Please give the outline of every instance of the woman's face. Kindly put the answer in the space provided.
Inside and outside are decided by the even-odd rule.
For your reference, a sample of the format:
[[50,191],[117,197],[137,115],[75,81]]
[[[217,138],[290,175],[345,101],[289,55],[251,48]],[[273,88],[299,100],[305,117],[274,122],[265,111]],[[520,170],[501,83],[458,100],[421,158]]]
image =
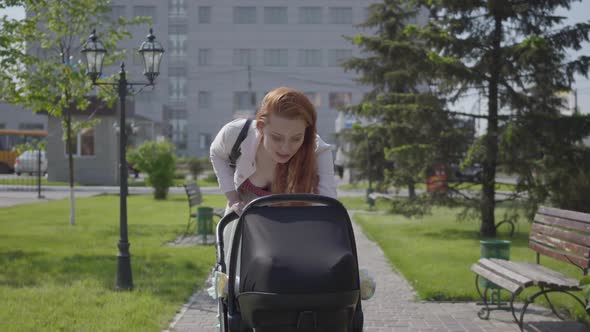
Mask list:
[[262,129],[263,137],[263,146],[270,155],[273,160],[278,163],[285,163],[289,161],[292,156],[296,153],[303,144],[306,126],[304,120],[300,119],[288,119],[271,113]]

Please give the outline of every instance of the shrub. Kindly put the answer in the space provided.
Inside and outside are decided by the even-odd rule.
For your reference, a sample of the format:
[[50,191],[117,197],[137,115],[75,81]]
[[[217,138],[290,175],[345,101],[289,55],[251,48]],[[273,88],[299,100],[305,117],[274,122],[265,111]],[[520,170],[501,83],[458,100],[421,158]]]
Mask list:
[[166,199],[169,187],[174,184],[175,168],[176,160],[174,154],[174,146],[168,142],[147,141],[139,146],[138,148],[129,152],[128,157],[129,161],[133,163],[136,168],[148,175],[147,183],[154,188],[154,199]]
[[198,176],[204,171],[206,166],[204,161],[203,159],[195,158],[193,157],[188,160],[188,169],[193,178],[193,179],[197,180]]
[[216,174],[212,172],[213,173],[211,173],[207,176],[206,181],[211,182],[218,182],[217,179]]

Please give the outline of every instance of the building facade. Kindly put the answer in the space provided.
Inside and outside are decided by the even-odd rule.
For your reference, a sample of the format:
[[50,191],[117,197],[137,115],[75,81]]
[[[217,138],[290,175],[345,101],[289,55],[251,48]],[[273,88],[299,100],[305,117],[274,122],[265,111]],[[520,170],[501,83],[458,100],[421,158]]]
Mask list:
[[[210,143],[220,128],[229,121],[238,117],[252,117],[266,92],[278,86],[288,86],[306,93],[318,110],[318,132],[328,142],[335,143],[334,133],[338,107],[360,102],[366,88],[354,83],[355,73],[346,72],[339,66],[342,60],[359,54],[358,49],[342,36],[352,36],[362,31],[354,26],[366,18],[371,0],[304,0],[292,1],[260,0],[254,1],[220,0],[197,1],[181,0],[158,1],[154,0],[113,0],[113,18],[120,16],[152,16],[154,34],[166,49],[154,90],[144,91],[135,97],[136,113],[163,124],[164,134],[175,144],[180,155],[207,156]],[[131,52],[128,60],[131,79],[141,80],[141,59],[134,50],[144,39],[146,26],[132,28],[134,39],[120,46]]]
[[[340,66],[341,61],[352,56],[360,56],[359,50],[342,36],[352,36],[365,31],[354,26],[365,20],[371,0],[207,0],[201,1],[179,0],[113,0],[111,18],[143,16],[151,17],[154,34],[166,50],[155,86],[138,91],[131,99],[134,104],[137,117],[145,120],[135,124],[143,133],[151,133],[151,140],[165,135],[175,144],[179,155],[206,156],[212,139],[224,124],[237,117],[252,117],[266,92],[278,86],[288,86],[304,92],[314,103],[318,112],[318,132],[328,143],[336,143],[334,136],[338,107],[360,102],[367,88],[354,83],[355,72],[345,72]],[[132,39],[123,42],[117,47],[128,51],[126,66],[129,81],[141,82],[146,80],[143,76],[143,63],[137,49],[145,39],[149,26],[131,26]],[[35,116],[28,112],[17,113],[24,118],[13,124],[14,106],[0,103],[0,126],[15,128],[41,123],[44,129],[48,127],[46,116]],[[102,71],[106,75],[118,73],[118,67],[107,67]]]

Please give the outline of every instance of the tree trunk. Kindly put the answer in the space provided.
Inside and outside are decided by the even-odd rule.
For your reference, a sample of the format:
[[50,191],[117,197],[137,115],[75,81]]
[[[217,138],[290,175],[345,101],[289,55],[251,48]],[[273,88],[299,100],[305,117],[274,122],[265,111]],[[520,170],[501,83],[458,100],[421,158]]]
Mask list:
[[415,182],[412,180],[411,179],[408,183],[408,191],[409,199],[412,200],[416,199]]
[[495,179],[497,162],[498,146],[498,94],[499,78],[501,67],[500,63],[501,51],[502,27],[502,19],[497,13],[495,16],[495,28],[493,34],[493,46],[491,54],[491,64],[489,84],[488,105],[488,123],[487,134],[485,140],[485,155],[483,165],[483,175],[482,190],[481,211],[482,221],[480,229],[481,236],[486,237],[496,237],[495,216],[494,217],[495,206]]
[[73,226],[75,223],[75,206],[74,183],[74,169],[72,140],[71,123],[72,119],[71,116],[71,112],[68,108],[66,111],[66,143],[68,147],[68,159],[69,173],[70,207],[70,211],[69,224]]

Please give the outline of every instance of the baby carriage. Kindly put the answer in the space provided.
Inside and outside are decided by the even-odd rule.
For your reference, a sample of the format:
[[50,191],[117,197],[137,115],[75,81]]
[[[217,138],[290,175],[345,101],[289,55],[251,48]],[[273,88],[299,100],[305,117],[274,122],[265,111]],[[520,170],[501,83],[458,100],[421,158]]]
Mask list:
[[[290,332],[360,332],[363,328],[363,315],[361,307],[359,273],[355,241],[351,223],[347,212],[340,202],[329,197],[311,194],[281,194],[258,198],[247,205],[239,219],[234,212],[221,219],[217,227],[217,271],[228,273],[228,284],[227,297],[218,299],[222,332],[254,331],[259,332],[281,331]],[[229,262],[225,262],[223,229],[234,219],[238,219],[229,257]],[[297,202],[301,204],[280,204]]]

